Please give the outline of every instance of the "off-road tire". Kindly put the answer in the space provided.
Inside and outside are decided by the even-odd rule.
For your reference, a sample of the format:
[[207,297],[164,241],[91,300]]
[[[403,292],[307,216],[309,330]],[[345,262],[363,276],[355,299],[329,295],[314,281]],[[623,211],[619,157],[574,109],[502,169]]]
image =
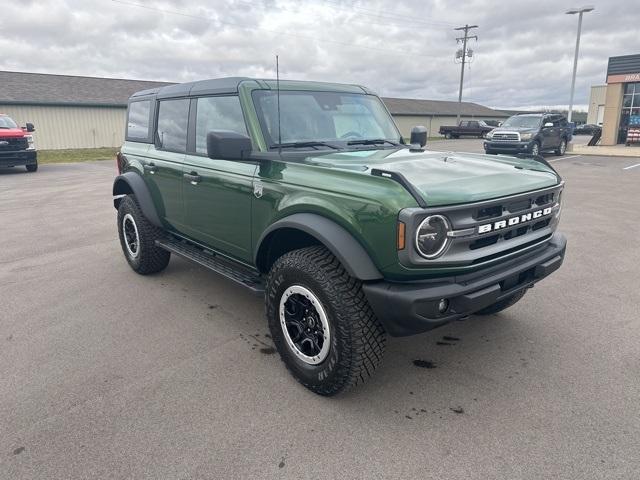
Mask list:
[[557,149],[555,149],[554,153],[558,156],[563,156],[566,151],[567,143],[566,139],[563,138],[562,137],[561,142]]
[[[155,245],[155,240],[163,236],[163,231],[149,222],[143,214],[136,200],[134,195],[126,195],[120,202],[118,209],[118,230],[120,242],[123,252],[127,261],[133,270],[142,275],[157,273],[165,269],[169,262],[171,253]],[[138,254],[134,257],[128,251],[123,231],[123,219],[128,214],[132,216],[138,233]]]
[[[290,373],[303,385],[317,394],[331,396],[362,383],[370,377],[383,358],[386,336],[384,329],[374,314],[363,293],[360,281],[350,276],[338,260],[324,246],[312,246],[287,253],[278,259],[270,270],[266,285],[265,306],[270,331],[277,350]],[[311,291],[320,301],[327,315],[330,333],[330,348],[325,359],[317,365],[311,365],[298,358],[286,341],[279,317],[281,297],[287,289],[295,284]]]
[[501,300],[475,313],[477,315],[488,315],[495,314],[512,306],[516,303],[523,298],[527,290],[528,289],[524,289],[517,292],[512,295]]
[[38,164],[36,163],[34,164],[26,165],[26,170],[29,172],[36,172],[38,169]]

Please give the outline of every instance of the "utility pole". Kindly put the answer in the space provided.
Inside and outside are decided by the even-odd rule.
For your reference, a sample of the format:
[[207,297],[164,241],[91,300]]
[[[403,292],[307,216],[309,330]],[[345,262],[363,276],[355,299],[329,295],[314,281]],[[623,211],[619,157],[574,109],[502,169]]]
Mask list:
[[455,58],[461,57],[461,71],[459,91],[458,106],[457,123],[459,124],[460,119],[462,106],[461,105],[463,86],[465,65],[467,56],[469,56],[469,52],[467,50],[467,41],[474,38],[477,42],[477,35],[469,36],[468,34],[471,29],[478,28],[478,25],[470,25],[466,24],[465,26],[453,29],[459,31],[464,31],[464,37],[460,37],[456,38],[457,43],[460,43],[462,40],[463,47],[462,45],[461,55],[459,50]]
[[578,14],[579,16],[574,58],[570,98],[568,113],[568,122],[572,122],[572,115],[574,96],[575,84],[578,60],[582,24],[583,14],[594,10],[594,6],[588,6],[584,7],[571,9],[564,13],[571,15]]

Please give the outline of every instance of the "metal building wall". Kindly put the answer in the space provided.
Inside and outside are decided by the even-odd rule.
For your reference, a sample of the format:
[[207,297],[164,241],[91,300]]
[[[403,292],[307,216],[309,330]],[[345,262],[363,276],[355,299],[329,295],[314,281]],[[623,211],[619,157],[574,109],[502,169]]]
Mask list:
[[[449,126],[457,124],[455,115],[449,116],[436,116],[392,115],[396,124],[400,130],[403,137],[409,138],[411,129],[414,126],[421,125],[427,128],[429,137],[435,137],[439,136],[439,130],[441,126]],[[508,118],[508,114],[501,117],[479,117],[481,116],[472,117],[463,115],[460,120],[481,120],[490,119],[502,121]]]
[[588,110],[587,123],[592,124],[597,124],[603,120],[601,119],[599,120],[598,116],[599,108],[601,112],[602,111],[601,115],[603,115],[604,111],[606,96],[606,85],[600,85],[596,86],[592,86],[590,94],[590,101]]
[[61,149],[115,147],[121,145],[124,139],[124,133],[126,118],[126,107],[64,106],[48,106],[6,105],[0,104],[0,113],[6,113],[22,126],[27,122],[33,123],[36,129],[34,136],[36,148],[40,150],[51,149]]

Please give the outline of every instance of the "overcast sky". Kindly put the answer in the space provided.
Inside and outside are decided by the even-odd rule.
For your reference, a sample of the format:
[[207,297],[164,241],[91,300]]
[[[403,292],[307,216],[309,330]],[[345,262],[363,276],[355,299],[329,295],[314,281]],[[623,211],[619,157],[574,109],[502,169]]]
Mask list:
[[[473,62],[465,75],[464,99],[495,107],[555,106],[568,104],[578,16],[563,14],[570,7],[583,5],[561,0],[366,0],[27,0],[13,1],[3,0],[0,17],[0,70],[5,70],[170,81],[184,81],[233,75],[275,77],[275,53],[280,56],[281,78],[321,80],[365,84],[384,96],[453,100],[457,99],[460,66],[454,62],[457,32],[452,28],[468,23],[477,25],[478,42],[472,40]],[[595,11],[584,15],[575,104],[587,108],[590,85],[604,83],[608,56],[640,53],[640,0],[595,0]]]

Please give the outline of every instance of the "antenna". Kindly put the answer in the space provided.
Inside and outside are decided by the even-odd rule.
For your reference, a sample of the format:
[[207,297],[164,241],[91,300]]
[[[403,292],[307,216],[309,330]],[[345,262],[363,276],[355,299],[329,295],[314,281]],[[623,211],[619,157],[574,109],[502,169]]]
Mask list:
[[276,55],[276,75],[277,97],[277,109],[278,131],[278,151],[281,156],[281,146],[282,142],[281,135],[281,125],[280,102],[280,96],[279,73],[279,57],[280,56]]

